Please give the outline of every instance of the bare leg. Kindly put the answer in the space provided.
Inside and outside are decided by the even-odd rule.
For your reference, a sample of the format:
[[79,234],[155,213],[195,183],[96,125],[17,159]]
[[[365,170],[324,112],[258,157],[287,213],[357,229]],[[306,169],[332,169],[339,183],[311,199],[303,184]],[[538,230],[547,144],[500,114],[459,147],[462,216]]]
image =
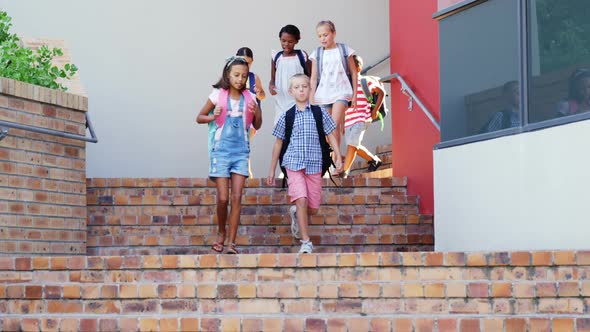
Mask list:
[[230,245],[235,243],[238,228],[241,209],[241,203],[243,187],[245,182],[246,177],[245,176],[232,173],[231,176],[232,181],[231,200],[231,207],[229,219],[229,241]]
[[347,152],[344,161],[344,174],[348,173],[357,153],[357,148],[353,146],[349,145],[347,145]]
[[219,252],[223,250],[223,244],[225,241],[226,229],[227,211],[228,207],[229,179],[227,178],[217,178],[215,179],[217,191],[217,217],[218,229],[216,243],[221,245],[216,246],[215,250]]
[[332,106],[332,117],[337,126],[336,130],[336,140],[339,147],[341,144],[342,134],[344,131],[344,118],[345,112],[347,108],[347,105],[341,102],[335,102]]
[[380,160],[377,156],[372,154],[367,148],[361,145],[359,146],[358,147],[357,152],[358,156],[359,156],[368,161],[372,161],[373,160],[379,161]]
[[[251,179],[254,177],[253,174],[251,167],[251,161],[249,157],[248,159],[248,174],[249,174],[248,178]],[[253,128],[250,128],[249,132],[250,134],[250,142],[252,141],[257,131]]]
[[305,241],[309,241],[308,227],[309,219],[307,203],[307,197],[301,197],[295,201],[296,208],[297,220],[301,234],[301,240]]

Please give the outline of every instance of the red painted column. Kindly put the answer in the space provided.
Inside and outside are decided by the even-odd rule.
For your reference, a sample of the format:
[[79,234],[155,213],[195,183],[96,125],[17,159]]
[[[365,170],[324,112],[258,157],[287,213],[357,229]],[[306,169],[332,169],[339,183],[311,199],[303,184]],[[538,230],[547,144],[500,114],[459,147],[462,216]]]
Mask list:
[[[397,0],[390,0],[390,27],[391,71],[400,74],[436,119],[440,120],[439,99],[439,67],[438,22],[431,17],[437,10],[437,0],[421,0],[417,1]],[[430,214],[434,213],[433,181],[433,146],[440,141],[440,134],[415,102],[412,113],[408,111],[408,98],[400,92],[400,82],[392,81],[391,102],[393,176],[408,176],[408,195],[420,195],[420,209],[422,213]]]

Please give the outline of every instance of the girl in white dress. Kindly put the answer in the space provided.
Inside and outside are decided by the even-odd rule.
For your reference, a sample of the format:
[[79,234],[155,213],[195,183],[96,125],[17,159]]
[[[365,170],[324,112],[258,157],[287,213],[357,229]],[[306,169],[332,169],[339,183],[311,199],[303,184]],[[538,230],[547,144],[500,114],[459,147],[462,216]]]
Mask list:
[[326,109],[331,115],[337,126],[337,143],[340,144],[344,128],[344,118],[345,112],[348,107],[356,108],[356,95],[353,91],[351,82],[357,82],[357,74],[356,70],[349,70],[355,67],[354,61],[352,55],[355,51],[345,44],[335,42],[336,31],[334,23],[330,21],[321,21],[317,24],[316,29],[321,45],[310,56],[312,64],[311,81],[312,90],[310,100],[312,104],[319,105]]
[[307,53],[301,50],[294,48],[300,39],[300,31],[295,25],[286,25],[280,29],[279,35],[282,51],[271,50],[271,78],[269,84],[269,92],[274,96],[275,102],[275,117],[274,124],[276,124],[281,114],[285,112],[295,105],[295,99],[288,93],[289,87],[289,80],[294,75],[302,73],[309,75],[310,71],[310,64]]

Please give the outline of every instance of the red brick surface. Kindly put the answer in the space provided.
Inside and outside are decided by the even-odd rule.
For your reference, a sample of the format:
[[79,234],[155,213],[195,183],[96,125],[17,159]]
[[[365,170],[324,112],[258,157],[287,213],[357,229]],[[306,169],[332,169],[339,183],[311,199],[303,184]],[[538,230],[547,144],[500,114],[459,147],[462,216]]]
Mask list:
[[[85,147],[84,142],[9,128],[8,136],[0,142],[0,254],[22,255],[71,254],[86,254],[86,222]],[[44,88],[3,78],[0,81],[0,120],[76,134],[85,135],[85,112],[87,108],[87,98]]]
[[[586,251],[550,252],[542,253],[548,263],[539,266],[532,262],[527,265],[522,261],[523,253],[470,253],[466,256],[495,264],[473,265],[457,258],[460,254],[423,252],[409,253],[267,254],[230,256],[218,255],[186,256],[59,257],[43,260],[38,258],[4,257],[0,265],[0,330],[148,330],[275,331],[526,331],[589,331],[590,298],[584,289],[590,279],[590,265],[585,260]],[[556,265],[555,257],[572,256],[569,265]],[[503,262],[497,266],[499,256]]]

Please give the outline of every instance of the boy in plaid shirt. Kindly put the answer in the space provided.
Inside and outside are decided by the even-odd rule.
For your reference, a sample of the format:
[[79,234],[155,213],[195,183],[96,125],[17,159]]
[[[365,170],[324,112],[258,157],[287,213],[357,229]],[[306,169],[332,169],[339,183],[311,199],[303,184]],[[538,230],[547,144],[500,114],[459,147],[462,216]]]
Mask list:
[[[322,153],[320,145],[320,139],[313,114],[312,107],[309,103],[310,89],[310,78],[304,74],[296,74],[290,80],[289,92],[295,99],[295,116],[289,144],[283,158],[282,166],[286,168],[288,183],[288,193],[294,206],[290,208],[292,223],[291,228],[295,237],[301,239],[301,247],[298,253],[311,253],[314,249],[308,233],[308,224],[311,216],[317,214],[320,205],[322,176]],[[285,136],[286,112],[280,117],[273,131],[273,135],[277,138],[272,151],[272,156],[269,174],[267,180],[267,185],[274,185],[275,171]],[[335,132],[336,126],[330,115],[325,111],[321,109],[323,129],[334,152],[336,170],[337,174],[342,171],[342,161],[339,147],[336,142]]]

